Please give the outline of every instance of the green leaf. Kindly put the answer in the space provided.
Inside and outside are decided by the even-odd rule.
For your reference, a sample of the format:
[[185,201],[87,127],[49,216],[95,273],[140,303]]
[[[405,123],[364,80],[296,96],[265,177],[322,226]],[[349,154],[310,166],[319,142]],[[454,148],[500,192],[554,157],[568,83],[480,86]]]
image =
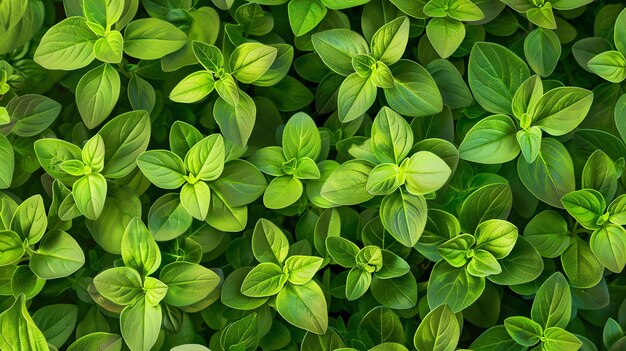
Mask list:
[[331,70],[340,75],[347,76],[353,72],[352,63],[352,57],[357,54],[369,54],[369,46],[363,37],[357,33],[348,29],[337,28],[314,33],[311,38],[312,43],[315,50],[322,60]]
[[86,73],[77,84],[76,91],[76,103],[83,121],[88,128],[93,129],[102,123],[114,109],[120,94],[120,80],[119,75],[113,67],[106,63]]
[[521,130],[516,133],[516,138],[520,149],[524,158],[528,163],[532,163],[536,160],[540,153],[542,133],[540,127],[534,126],[526,130]]
[[320,154],[321,148],[321,140],[319,132],[315,123],[311,117],[305,113],[300,112],[293,115],[286,124],[282,136],[282,144],[285,157],[288,160],[292,158],[299,160],[305,157],[316,160]]
[[391,309],[409,309],[413,307],[417,304],[417,284],[415,278],[411,272],[397,278],[385,279],[380,279],[376,276],[373,277],[370,289],[370,291],[377,302]]
[[302,285],[286,285],[276,297],[276,308],[280,315],[289,323],[297,327],[311,332],[317,334],[324,334],[328,327],[328,319],[327,304],[323,292],[317,283],[310,281]]
[[191,74],[182,79],[171,91],[169,97],[171,101],[182,103],[193,103],[201,100],[210,94],[213,90],[215,85],[215,81],[212,73],[205,71],[199,71]]
[[606,322],[603,329],[603,342],[604,346],[608,349],[617,341],[625,335],[619,323],[612,318],[609,318]]
[[604,271],[604,267],[593,253],[590,248],[589,244],[581,239],[577,237],[570,240],[569,246],[561,256],[561,262],[565,273],[570,280],[573,286],[579,288],[590,288],[597,285],[601,281]]
[[417,329],[413,339],[414,344],[418,351],[454,351],[457,347],[460,336],[460,328],[459,323],[455,315],[448,305],[443,304],[431,310],[424,318]]
[[4,135],[0,135],[0,189],[5,189],[10,188],[14,172],[15,164],[15,155],[12,146],[10,142]]
[[33,145],[38,160],[44,170],[54,178],[59,180],[66,184],[71,184],[78,178],[67,173],[60,166],[64,161],[71,160],[77,160],[81,159],[81,150],[78,146],[62,140],[49,138],[45,138],[36,141]]
[[203,139],[203,135],[193,126],[182,121],[175,121],[172,125],[169,135],[169,140],[170,150],[180,157],[182,160],[185,156],[192,146],[196,144]]
[[574,191],[564,195],[561,201],[564,207],[568,212],[572,216],[584,227],[591,230],[599,228],[604,223],[599,223],[600,218],[603,216],[606,209],[606,203],[602,194],[595,190],[589,189],[584,189],[582,190]]
[[289,243],[286,237],[279,227],[267,219],[260,218],[256,224],[252,236],[252,250],[255,257],[260,263],[267,262],[274,263],[280,265],[286,259],[289,248]]
[[538,290],[532,305],[531,314],[532,320],[540,324],[545,329],[553,327],[565,328],[570,321],[572,305],[572,298],[569,286],[565,278],[560,272],[556,272],[545,281]]
[[88,166],[95,172],[100,172],[103,170],[105,154],[105,148],[104,141],[100,135],[96,134],[85,143],[81,151],[82,160],[84,164]]
[[616,51],[606,51],[595,56],[587,63],[590,70],[609,82],[615,83],[619,83],[626,79],[626,59],[623,53]]
[[254,349],[258,346],[259,338],[258,334],[259,332],[259,327],[256,313],[252,313],[244,318],[238,320],[225,327],[220,336],[220,346],[225,350],[234,350],[240,347],[243,349]]
[[320,268],[323,262],[322,257],[309,256],[295,255],[289,257],[285,262],[283,268],[287,274],[288,280],[291,284],[298,285],[302,285],[311,280]]
[[216,90],[218,94],[224,101],[233,106],[237,106],[239,102],[240,90],[234,78],[231,74],[227,73],[224,76],[217,80],[214,85]]
[[538,26],[549,29],[556,29],[557,27],[555,19],[553,12],[552,5],[549,1],[538,7],[534,7],[530,9],[525,13],[529,21]]
[[586,116],[591,106],[593,99],[593,93],[585,89],[574,87],[559,87],[549,91],[542,96],[530,113],[532,116],[532,124],[539,127],[544,131],[551,135],[558,136],[563,135],[571,131],[579,125]]
[[239,91],[238,103],[234,106],[230,104],[222,98],[218,99],[215,104],[213,110],[213,114],[218,125],[225,139],[234,143],[240,146],[245,146],[252,133],[256,118],[257,110],[253,100],[246,93]]
[[474,236],[469,234],[460,234],[440,244],[437,248],[437,250],[441,257],[447,261],[452,266],[457,268],[462,267],[466,264],[469,258],[467,254],[472,247],[474,246],[476,241]]
[[408,60],[400,60],[390,67],[395,83],[393,88],[384,89],[385,97],[390,107],[397,112],[403,115],[414,117],[424,117],[433,115],[442,111],[443,107],[443,101],[438,88],[434,80],[424,68],[415,62]]
[[560,199],[567,193],[574,191],[575,185],[573,162],[568,152],[563,145],[556,140],[551,138],[543,138],[541,145],[541,150],[539,155],[533,163],[528,163],[523,159],[518,159],[517,166],[519,176],[521,181],[528,190],[536,197],[540,200],[554,207],[563,208]]
[[327,10],[323,3],[319,0],[295,0],[288,3],[289,22],[293,32],[296,37],[302,36],[315,28],[324,18],[327,12]]
[[151,130],[150,115],[145,111],[134,111],[121,114],[108,122],[102,127],[98,134],[102,136],[105,146],[105,153],[104,168],[101,173],[108,178],[113,179],[121,178],[129,174],[137,165],[136,159],[147,149],[150,140]]
[[325,199],[338,205],[355,205],[367,201],[373,197],[366,189],[369,174],[371,173],[373,166],[368,162],[357,160],[352,160],[341,165],[332,172],[322,187],[321,192],[321,196]]
[[168,189],[176,189],[185,183],[185,179],[183,178],[186,174],[186,170],[182,159],[172,152],[165,150],[152,150],[142,153],[137,159],[137,164],[145,176],[155,185],[161,188]]
[[10,265],[19,261],[25,253],[25,249],[22,240],[18,234],[13,231],[7,230],[2,230],[0,233],[0,266],[5,266]]
[[461,44],[465,36],[465,27],[461,21],[445,17],[443,18],[434,18],[429,21],[426,27],[427,36],[438,55],[442,58],[447,58],[453,54]]
[[275,295],[282,290],[289,277],[288,273],[283,272],[282,268],[276,264],[271,262],[263,262],[253,268],[246,276],[241,286],[241,293],[249,297],[267,297]]
[[76,326],[78,315],[78,308],[76,305],[66,304],[55,304],[45,306],[37,310],[32,316],[33,320],[45,337],[47,342],[52,345],[59,348],[65,344],[65,343],[72,334]]
[[609,220],[610,222],[619,225],[626,225],[626,195],[620,195],[609,205],[608,210],[610,215]]
[[274,209],[279,209],[284,208],[293,204],[302,196],[303,190],[303,183],[298,179],[291,176],[281,176],[272,180],[268,185],[263,196],[263,203],[267,208]]
[[149,351],[157,341],[161,327],[162,309],[160,305],[152,306],[146,303],[146,299],[143,298],[138,300],[131,306],[126,307],[122,312],[120,316],[120,327],[123,338],[131,351]]
[[594,189],[601,193],[606,201],[610,201],[615,196],[617,189],[618,174],[614,162],[601,150],[595,150],[587,160],[583,169],[581,180],[583,189]]
[[321,176],[320,171],[316,163],[311,159],[307,157],[303,157],[297,162],[295,170],[293,172],[293,176],[297,178],[302,180],[309,179],[318,180]]
[[476,124],[466,135],[459,147],[459,154],[462,159],[473,162],[489,164],[501,164],[513,160],[519,155],[520,147],[516,139],[516,135],[518,128],[510,117],[503,115],[494,115],[483,119]]
[[536,322],[526,317],[519,316],[505,318],[504,325],[508,333],[518,344],[529,347],[535,345],[542,339],[543,333],[542,327]]
[[403,56],[408,42],[410,26],[410,22],[408,18],[403,16],[404,17],[399,17],[381,26],[373,35],[370,44],[371,52],[373,57],[377,60],[381,61],[387,65],[391,65],[398,61]]
[[535,107],[537,103],[544,93],[544,89],[542,79],[537,75],[533,75],[521,84],[514,94],[512,102],[512,111],[514,116],[519,120],[521,125],[527,128],[530,126],[531,118],[527,113]]
[[375,274],[377,278],[382,279],[388,279],[395,278],[406,275],[410,271],[410,267],[408,263],[402,258],[391,251],[382,249],[383,265]]
[[196,58],[201,65],[208,71],[214,73],[218,73],[219,69],[223,67],[224,63],[224,58],[220,50],[214,45],[194,40],[192,43],[192,50]]
[[526,347],[519,345],[511,338],[503,325],[499,325],[488,329],[479,336],[470,346],[471,350],[478,351],[503,351],[507,350],[514,351],[521,351],[526,350]]
[[157,306],[163,300],[166,295],[168,288],[164,283],[157,279],[152,277],[145,277],[144,284],[145,298],[147,305],[152,306]]
[[524,230],[524,236],[539,252],[543,257],[552,258],[560,256],[567,248],[570,242],[568,224],[558,212],[551,210],[547,210],[537,214],[526,226]]
[[524,53],[527,61],[531,69],[539,75],[545,77],[550,76],[556,67],[561,54],[561,44],[557,35],[554,31],[542,28],[537,28],[529,33],[524,42]]
[[468,233],[476,232],[478,225],[490,219],[505,219],[509,216],[513,202],[511,189],[509,185],[496,183],[483,186],[469,195],[462,204],[458,217],[462,231]]
[[31,137],[41,133],[49,127],[54,122],[61,111],[61,104],[45,96],[33,94],[27,94],[13,98],[6,106],[7,112],[11,119],[15,119],[15,124],[11,130],[12,133],[21,137]]
[[89,21],[100,24],[104,28],[110,28],[113,24],[119,20],[122,15],[124,8],[124,2],[119,0],[97,0],[93,1],[82,1],[84,17]]
[[518,230],[516,226],[509,222],[498,219],[490,219],[479,224],[476,229],[476,249],[482,249],[490,253],[497,259],[501,259],[509,255],[514,247],[518,237]]
[[0,346],[3,350],[16,351],[29,351],[48,350],[48,346],[44,335],[38,328],[28,312],[26,306],[26,299],[24,295],[19,295],[10,307],[0,314]]
[[477,42],[473,47],[470,54],[468,72],[468,79],[471,90],[477,102],[486,110],[493,113],[511,114],[511,103],[513,96],[522,83],[529,78],[530,73],[525,63],[510,50],[498,44],[482,42]]
[[338,106],[339,118],[342,123],[346,123],[354,120],[360,117],[369,110],[376,98],[377,93],[377,89],[372,79],[368,77],[361,77],[356,73],[352,73],[343,81],[339,89],[338,96]]
[[72,185],[72,194],[76,205],[79,211],[88,219],[95,220],[99,217],[103,210],[106,198],[107,190],[107,182],[103,175],[99,173],[91,173],[83,176]]
[[388,107],[383,107],[377,114],[372,126],[371,139],[372,150],[380,162],[385,163],[391,163],[399,165],[402,160],[407,156],[413,145],[413,133],[409,125],[404,118]]
[[406,178],[405,183],[408,192],[414,195],[422,195],[436,191],[443,187],[447,182],[452,172],[449,166],[440,157],[429,151],[418,151],[403,163],[402,170]]
[[33,58],[36,63],[50,70],[74,70],[82,68],[90,64],[95,57],[94,46],[99,37],[91,31],[82,17],[70,17],[63,20],[52,27],[44,34],[39,45],[36,50]]
[[469,0],[453,0],[449,2],[449,6],[447,12],[448,16],[454,19],[461,21],[478,21],[484,19],[485,16],[481,8]]
[[30,245],[37,243],[41,239],[45,232],[48,224],[43,199],[40,195],[34,195],[23,201],[17,208],[13,214],[10,226],[10,229],[19,235],[23,240],[26,239]]
[[590,244],[591,250],[600,262],[611,271],[617,273],[621,272],[626,264],[626,230],[621,226],[610,224],[608,224],[594,231],[590,239]]
[[460,312],[476,301],[482,293],[485,287],[485,278],[480,277],[476,277],[468,273],[465,268],[456,268],[452,266],[445,261],[439,261],[433,268],[428,283],[427,295],[428,299],[428,305],[432,308],[445,304],[449,306],[453,313]]
[[354,301],[358,299],[364,295],[368,290],[370,286],[372,278],[371,273],[360,269],[361,268],[354,267],[349,271],[346,279],[345,290],[345,294],[348,301]]
[[103,62],[115,64],[121,63],[123,55],[124,39],[121,33],[116,30],[112,30],[104,37],[99,38],[94,45],[94,52],[96,59]]
[[158,246],[147,228],[139,218],[134,218],[127,225],[121,241],[121,255],[125,266],[135,269],[143,278],[155,272],[159,267],[161,263],[161,253]]
[[413,195],[400,189],[400,190],[386,196],[382,199],[380,210],[380,216],[382,223],[392,236],[404,246],[411,247],[416,244],[424,230],[427,219],[427,206],[426,201],[422,195]]
[[184,162],[187,170],[198,179],[205,181],[211,181],[217,179],[221,174],[224,168],[224,155],[225,153],[223,137],[219,134],[212,134],[201,140],[191,147],[185,156]]
[[152,60],[159,59],[166,55],[176,51],[184,46],[187,42],[187,37],[185,33],[170,23],[160,19],[154,18],[145,18],[131,21],[126,27],[124,33],[124,52],[128,55],[135,58],[143,60]]
[[568,351],[573,351],[577,350],[582,346],[582,342],[574,335],[567,331],[561,328],[551,327],[553,328],[547,328],[544,332],[544,338],[542,346],[546,351],[555,351],[559,350]]
[[104,271],[94,277],[93,282],[98,292],[104,297],[119,305],[131,305],[143,297],[142,278],[136,270],[128,267],[115,267]]
[[174,306],[188,306],[202,300],[216,288],[220,281],[219,276],[211,270],[200,265],[188,262],[180,261],[167,264],[161,271],[158,278],[169,287],[164,300],[167,304]]
[[277,54],[277,49],[268,45],[257,43],[245,43],[238,46],[233,52],[230,57],[230,63],[231,73],[241,82],[247,84],[253,83],[265,73],[269,69],[276,58]]
[[478,249],[473,252],[473,255],[466,268],[468,273],[474,276],[479,277],[484,277],[501,273],[502,269],[495,257],[490,252],[480,249]]
[[360,250],[355,244],[348,240],[337,236],[330,236],[326,238],[326,247],[329,254],[336,263],[346,268],[352,268],[356,266],[356,257]]
[[66,277],[72,274],[81,268],[85,262],[85,257],[80,245],[72,236],[65,232],[60,230],[52,230],[43,237],[36,252],[32,255],[29,264],[32,271],[39,277],[43,279],[54,279]]
[[376,166],[370,173],[366,186],[368,192],[373,195],[387,195],[392,193],[398,189],[402,184],[402,171],[396,164],[388,163],[384,163]]
[[120,335],[103,332],[95,332],[90,334],[83,336],[70,345],[67,350],[70,351],[101,350],[112,351],[121,351],[123,346],[123,340]]

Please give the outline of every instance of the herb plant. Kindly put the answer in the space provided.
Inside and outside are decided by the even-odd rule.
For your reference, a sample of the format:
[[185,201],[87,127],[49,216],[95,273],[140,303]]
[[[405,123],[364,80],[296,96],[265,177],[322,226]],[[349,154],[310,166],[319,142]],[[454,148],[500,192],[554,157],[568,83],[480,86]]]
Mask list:
[[625,351],[626,339],[626,5],[620,0],[0,0],[0,350],[139,351],[281,351]]

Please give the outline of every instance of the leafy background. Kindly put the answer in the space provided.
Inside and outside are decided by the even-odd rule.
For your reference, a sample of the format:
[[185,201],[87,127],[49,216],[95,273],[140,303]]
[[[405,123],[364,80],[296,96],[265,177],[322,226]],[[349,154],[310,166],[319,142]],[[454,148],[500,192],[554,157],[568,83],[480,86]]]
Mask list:
[[626,93],[626,11],[621,1],[565,0],[157,0],[1,0],[0,5],[0,317],[0,350],[230,350],[326,350],[513,351],[626,350],[626,281],[622,274],[626,261]]

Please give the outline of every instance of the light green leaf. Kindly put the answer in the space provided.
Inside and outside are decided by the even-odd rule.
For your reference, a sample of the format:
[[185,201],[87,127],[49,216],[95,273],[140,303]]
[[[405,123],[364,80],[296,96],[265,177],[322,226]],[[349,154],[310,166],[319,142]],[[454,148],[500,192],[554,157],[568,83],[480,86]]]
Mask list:
[[404,246],[411,247],[415,245],[419,239],[424,229],[427,219],[427,206],[426,201],[422,195],[413,195],[400,189],[400,190],[384,197],[381,203],[380,214],[381,221],[390,234]]
[[462,159],[474,162],[490,164],[501,164],[513,160],[519,155],[520,147],[516,139],[517,127],[510,117],[503,115],[493,115],[478,122],[467,134],[459,147],[459,154]]
[[157,341],[161,327],[162,313],[162,309],[160,305],[152,306],[146,303],[146,299],[141,298],[132,305],[125,308],[120,315],[120,327],[123,338],[131,351],[149,351]]
[[36,50],[33,58],[35,62],[44,67],[51,70],[75,70],[89,65],[95,57],[94,46],[99,37],[89,29],[82,17],[69,17],[56,24],[46,32]]
[[245,43],[238,46],[233,52],[230,57],[230,63],[231,73],[241,82],[247,84],[253,83],[265,73],[269,69],[276,58],[277,54],[277,49],[268,45],[257,43]]
[[409,124],[403,117],[388,107],[383,107],[377,114],[372,126],[371,137],[371,147],[376,156],[381,163],[392,163],[398,165],[407,156],[413,145],[413,133]]
[[317,283],[313,281],[309,281],[303,285],[288,285],[276,296],[276,308],[280,315],[289,323],[297,327],[320,335],[325,333],[328,327],[328,317],[327,304],[323,292]]
[[124,33],[124,52],[132,57],[143,60],[152,60],[159,59],[183,47],[187,42],[187,37],[185,33],[170,23],[160,19],[154,18],[143,18],[130,22],[126,27]]
[[107,192],[107,182],[103,175],[99,173],[91,173],[83,176],[72,185],[72,194],[76,205],[79,211],[88,219],[95,220],[99,217],[103,210]]
[[468,72],[468,79],[471,90],[477,102],[486,110],[493,113],[511,114],[511,103],[513,96],[519,87],[530,75],[529,70],[525,63],[510,50],[500,45],[494,43],[478,42],[473,47],[470,54]]
[[84,265],[85,261],[85,257],[80,245],[71,235],[61,230],[52,230],[45,235],[41,241],[36,252],[31,257],[29,264],[32,271],[39,277],[43,279],[54,279],[66,277],[74,273]]
[[402,170],[406,178],[405,183],[408,192],[414,195],[422,195],[437,191],[447,183],[452,171],[448,165],[440,157],[429,151],[418,151],[403,163]]
[[414,344],[418,351],[454,351],[457,347],[460,336],[460,328],[459,323],[455,315],[447,305],[443,304],[435,308],[428,313],[421,322],[414,336]]

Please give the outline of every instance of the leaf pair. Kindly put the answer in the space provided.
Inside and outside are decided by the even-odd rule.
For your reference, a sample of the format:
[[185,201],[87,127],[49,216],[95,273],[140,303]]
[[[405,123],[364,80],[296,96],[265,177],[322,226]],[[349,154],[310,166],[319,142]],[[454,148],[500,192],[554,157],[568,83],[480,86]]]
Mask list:
[[282,147],[272,146],[259,149],[248,160],[264,173],[276,177],[269,184],[263,196],[263,202],[266,207],[272,209],[282,209],[294,204],[303,196],[305,183],[308,180],[316,180],[320,178],[320,170],[316,162],[321,153],[322,147],[321,137],[317,127],[311,117],[305,113],[299,112],[292,116],[286,124],[282,136]]
[[[516,90],[511,101],[511,111],[518,121],[519,127],[509,116],[500,114],[487,117],[479,121],[467,134],[459,147],[460,158],[473,162],[493,164],[509,162],[517,157],[520,151],[528,163],[534,163],[541,151],[542,131],[554,136],[564,135],[577,127],[587,115],[593,100],[593,93],[585,89],[574,87],[563,87],[555,88],[544,93],[541,79],[537,76],[532,76],[523,82]],[[507,50],[502,47],[495,50]]]
[[[440,112],[443,106],[441,96],[430,74],[417,63],[407,60],[401,60],[408,42],[409,28],[409,21],[407,17],[399,17],[379,28],[373,35],[369,45],[361,35],[348,29],[338,28],[315,33],[312,37],[313,46],[323,62],[334,72],[346,77],[340,85],[337,99],[339,120],[344,123],[357,119],[369,110],[376,98],[378,86],[383,88],[390,107],[402,114],[421,117]],[[405,101],[412,101],[408,106]]]
[[293,255],[288,257],[289,244],[283,232],[273,223],[265,219],[260,219],[255,226],[252,238],[252,246],[255,257],[260,263],[247,273],[241,284],[240,291],[244,296],[254,298],[276,296],[276,308],[279,314],[290,323],[298,327],[317,334],[325,334],[328,325],[327,304],[324,295],[320,287],[313,279],[316,272],[320,269],[323,262],[322,258],[313,256]]
[[554,351],[561,350],[566,351],[579,349],[582,343],[576,336],[565,330],[569,322],[572,308],[572,298],[568,284],[562,274],[557,272],[547,279],[538,290],[532,305],[531,314],[532,319],[521,316],[508,317],[504,322],[505,327],[510,336],[520,345],[529,347],[540,343],[541,350]]

